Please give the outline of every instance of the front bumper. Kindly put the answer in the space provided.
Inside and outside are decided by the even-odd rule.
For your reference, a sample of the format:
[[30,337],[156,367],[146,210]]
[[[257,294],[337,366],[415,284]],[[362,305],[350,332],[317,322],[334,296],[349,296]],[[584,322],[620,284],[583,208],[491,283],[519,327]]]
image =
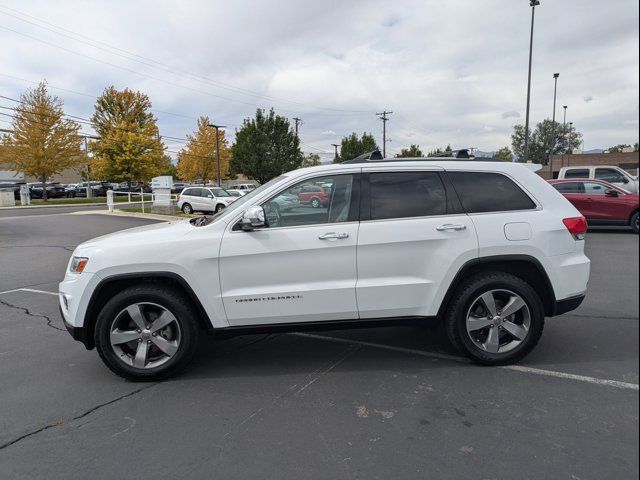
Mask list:
[[65,327],[74,340],[82,342],[85,346],[87,345],[86,338],[86,329],[83,327],[76,327],[70,324],[66,319],[62,309],[62,305],[59,305],[59,310]]

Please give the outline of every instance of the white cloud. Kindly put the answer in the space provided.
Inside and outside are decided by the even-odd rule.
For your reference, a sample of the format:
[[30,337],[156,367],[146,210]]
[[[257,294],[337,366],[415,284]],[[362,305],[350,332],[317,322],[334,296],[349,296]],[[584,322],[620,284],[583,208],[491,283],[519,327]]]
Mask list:
[[[151,97],[163,134],[181,137],[194,128],[196,116],[203,115],[230,126],[230,133],[259,107],[273,107],[284,116],[302,118],[301,136],[304,143],[331,151],[330,141],[352,132],[373,132],[381,144],[381,123],[374,114],[385,108],[394,111],[387,126],[390,138],[418,144],[425,150],[448,144],[491,150],[509,144],[512,124],[524,121],[530,10],[526,3],[507,0],[466,1],[402,0],[387,3],[382,0],[326,1],[230,2],[198,0],[192,2],[144,1],[79,2],[72,0],[54,2],[9,0],[0,7],[0,65],[0,91],[14,99],[31,84],[1,74],[37,81],[46,77],[50,85],[97,96],[109,84],[143,90]],[[559,71],[557,118],[562,115],[561,105],[568,104],[568,119],[585,134],[585,148],[638,141],[638,3],[625,0],[567,0],[544,3],[536,9],[531,106],[532,123],[552,117],[553,72]],[[93,107],[93,98],[59,90],[51,90],[64,98],[69,113],[89,117]],[[54,33],[55,27],[39,28],[37,18],[144,57],[138,58],[66,32]],[[20,15],[6,6],[32,16],[19,20]]]

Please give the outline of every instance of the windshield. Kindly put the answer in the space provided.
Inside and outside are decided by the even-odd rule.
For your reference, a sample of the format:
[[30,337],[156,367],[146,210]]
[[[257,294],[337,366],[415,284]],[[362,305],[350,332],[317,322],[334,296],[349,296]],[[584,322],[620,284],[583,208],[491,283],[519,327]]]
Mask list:
[[221,188],[214,188],[210,189],[213,193],[215,197],[229,197],[230,195],[227,191]]
[[238,210],[243,208],[243,204],[244,205],[252,200],[256,196],[261,192],[282,180],[285,176],[281,175],[256,188],[251,190],[248,194],[239,198],[232,203],[227,207],[219,211],[219,213],[215,214],[211,217],[214,222],[224,217],[229,215]]

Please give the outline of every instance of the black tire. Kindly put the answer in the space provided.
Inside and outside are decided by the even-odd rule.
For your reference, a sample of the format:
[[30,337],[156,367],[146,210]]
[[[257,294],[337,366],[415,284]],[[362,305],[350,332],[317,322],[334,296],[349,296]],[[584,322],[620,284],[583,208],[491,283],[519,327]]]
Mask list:
[[311,206],[314,208],[319,208],[321,205],[321,203],[319,199],[317,198],[313,198],[311,201]]
[[[108,368],[121,377],[134,381],[158,381],[174,375],[187,366],[195,354],[199,337],[198,313],[189,299],[177,290],[167,286],[142,284],[138,286],[130,287],[118,293],[105,304],[100,313],[97,320],[94,335],[96,348],[102,360]],[[180,339],[177,349],[170,358],[159,366],[148,368],[136,368],[120,359],[111,342],[111,332],[113,323],[121,312],[129,306],[137,303],[146,303],[155,304],[167,310],[174,316],[180,332]]]
[[181,209],[183,213],[188,214],[193,214],[194,211],[193,210],[192,206],[188,203],[184,203]]
[[[445,327],[449,340],[456,349],[478,364],[487,365],[502,365],[516,363],[530,353],[537,344],[544,328],[544,309],[542,301],[532,286],[519,277],[503,272],[488,272],[475,275],[465,281],[458,287],[449,304],[444,319]],[[528,308],[530,320],[530,325],[527,335],[521,343],[511,350],[503,353],[491,353],[482,348],[472,340],[470,335],[467,331],[467,315],[476,299],[485,292],[501,289],[510,291],[521,297]]]
[[630,220],[630,225],[633,231],[637,234],[639,233],[639,212],[635,212],[632,216]]
[[221,204],[217,204],[215,208],[215,209],[214,213],[218,213],[225,208],[225,206]]

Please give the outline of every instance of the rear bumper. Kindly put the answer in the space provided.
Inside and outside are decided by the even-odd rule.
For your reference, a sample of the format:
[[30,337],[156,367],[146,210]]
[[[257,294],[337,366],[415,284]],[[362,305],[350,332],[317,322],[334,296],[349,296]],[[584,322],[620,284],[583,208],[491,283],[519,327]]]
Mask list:
[[576,309],[580,306],[583,301],[585,297],[585,294],[575,296],[554,302],[555,304],[552,316],[562,315],[563,314]]

